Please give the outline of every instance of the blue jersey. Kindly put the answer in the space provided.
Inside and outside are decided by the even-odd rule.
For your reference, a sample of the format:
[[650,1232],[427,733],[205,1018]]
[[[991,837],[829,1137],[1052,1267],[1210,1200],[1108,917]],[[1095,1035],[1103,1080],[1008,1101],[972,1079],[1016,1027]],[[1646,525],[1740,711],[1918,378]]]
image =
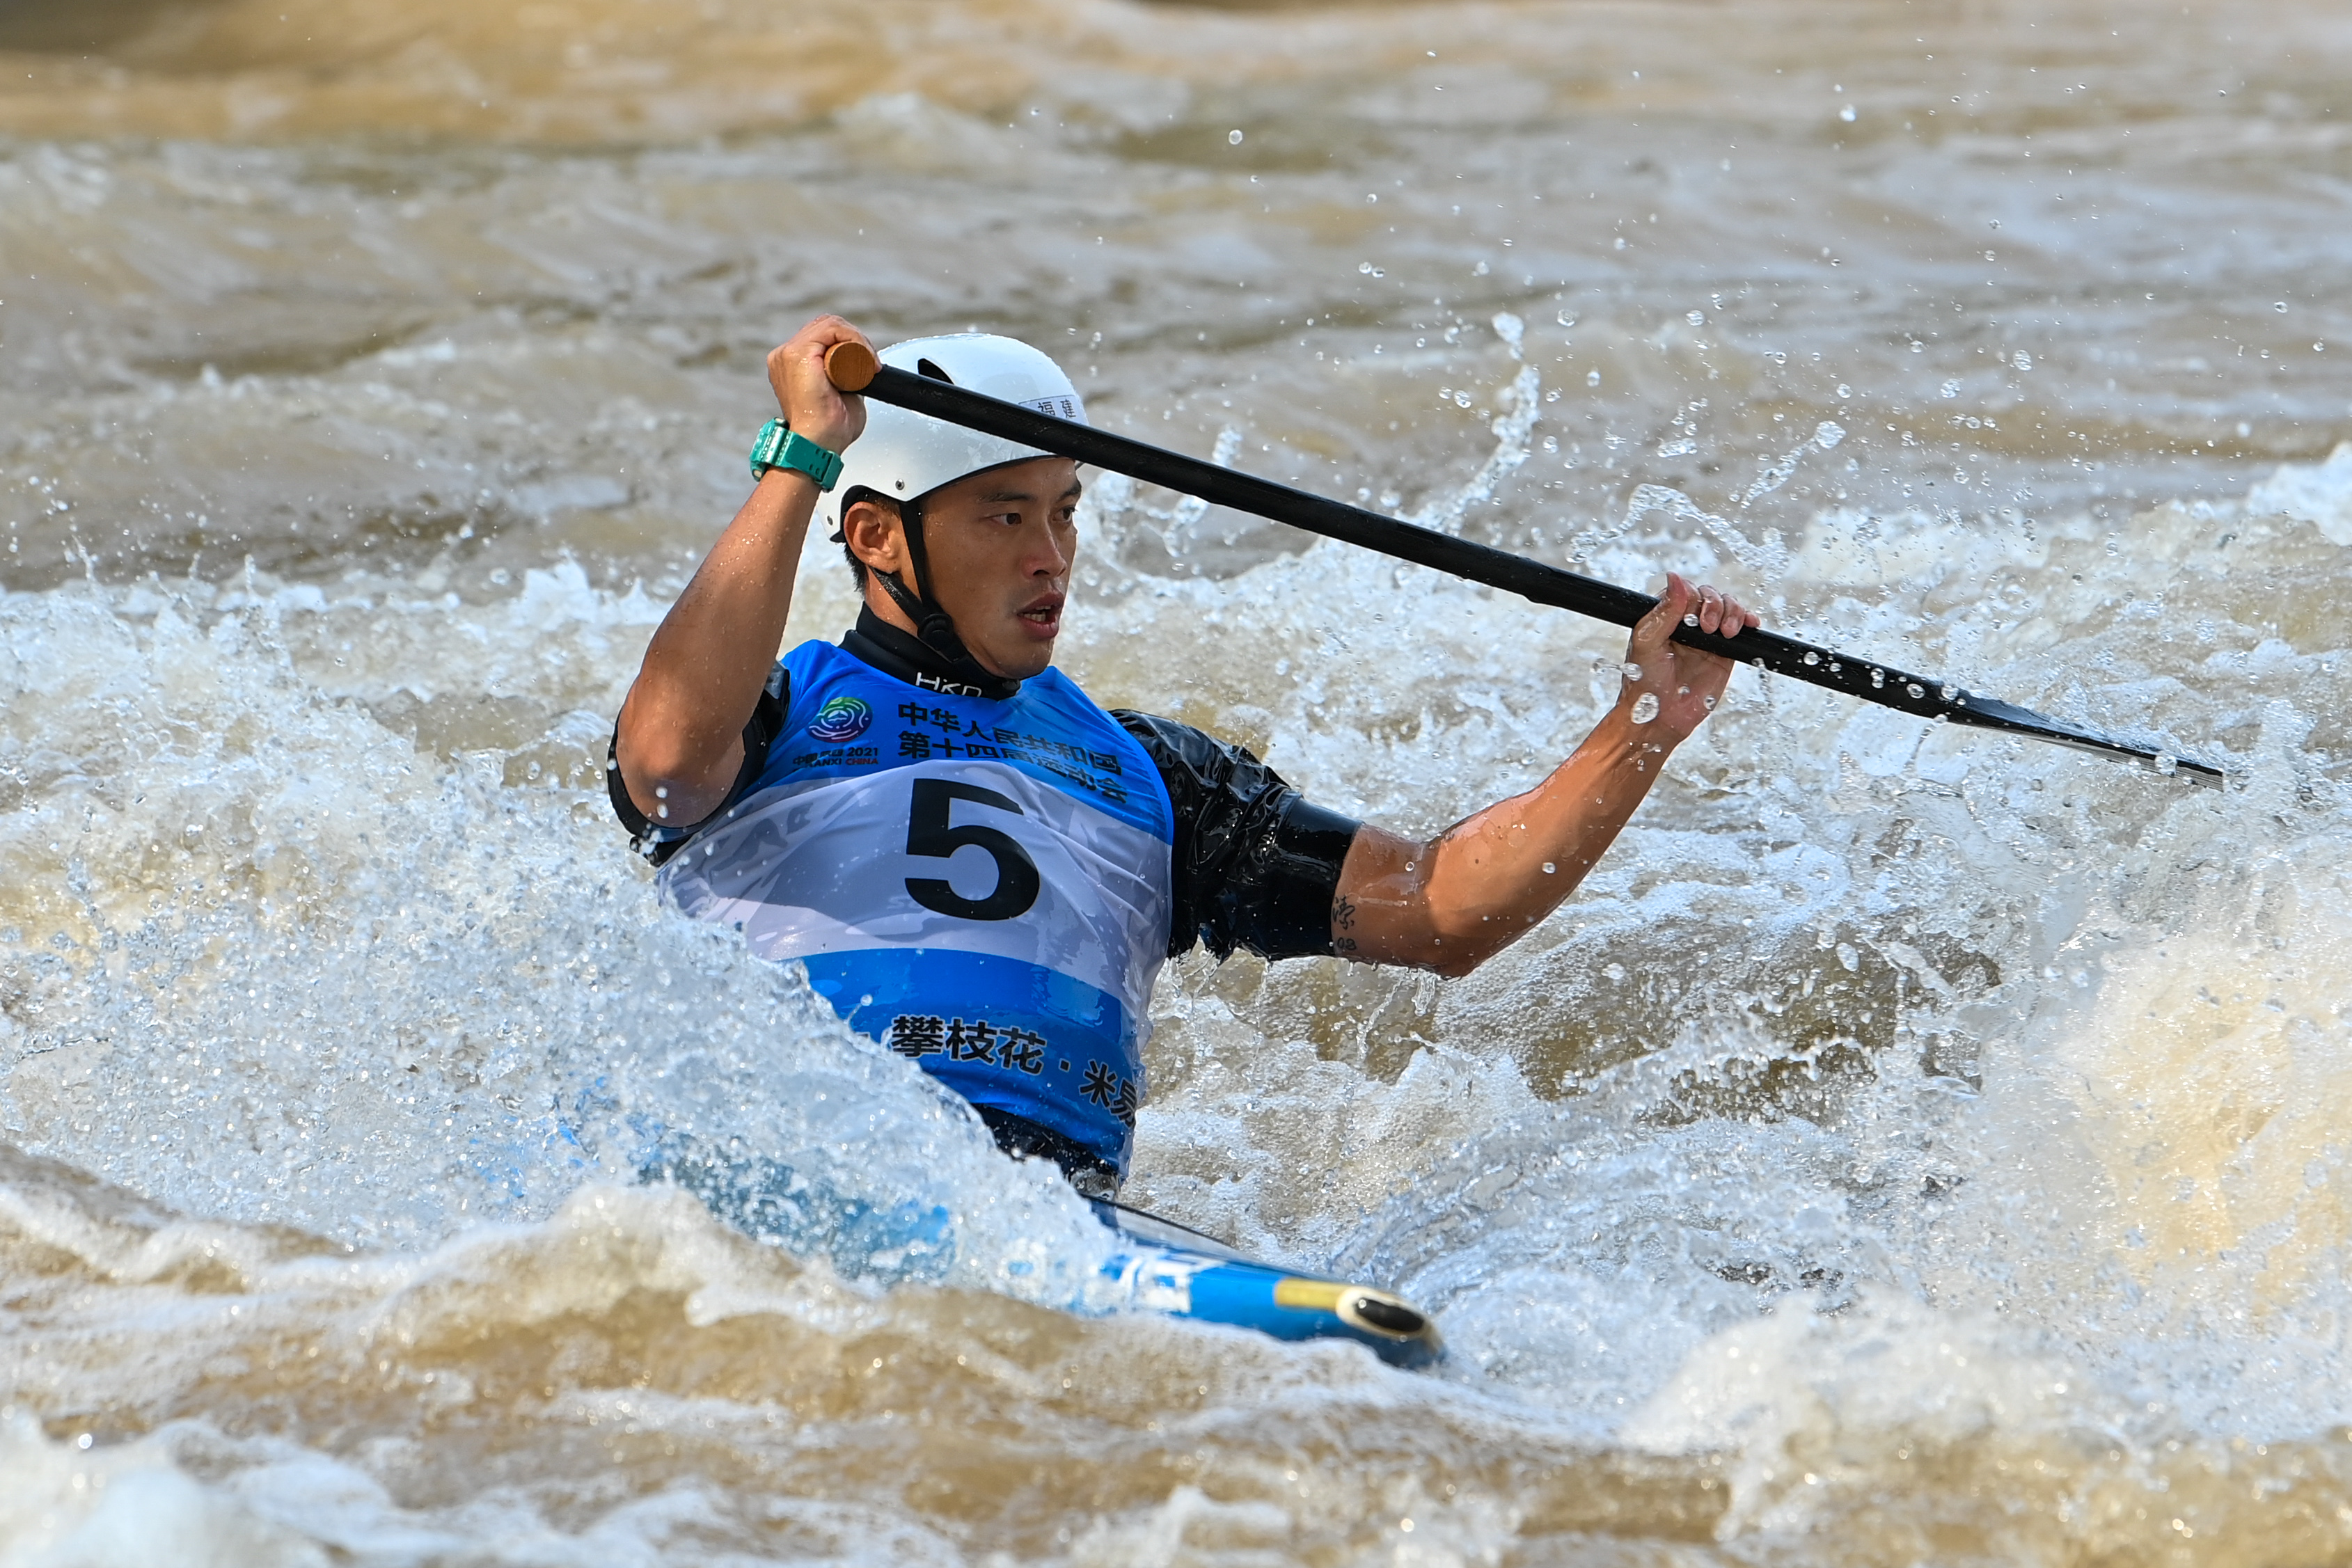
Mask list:
[[785,657],[787,708],[758,777],[662,869],[664,886],[687,915],[735,926],[761,956],[804,963],[811,983],[853,1027],[908,1055],[970,1101],[1038,1123],[1125,1172],[1142,1093],[1150,995],[1170,945],[1174,813],[1160,768],[1127,730],[1052,668],[1002,700],[931,691],[883,672],[838,646],[810,641]]

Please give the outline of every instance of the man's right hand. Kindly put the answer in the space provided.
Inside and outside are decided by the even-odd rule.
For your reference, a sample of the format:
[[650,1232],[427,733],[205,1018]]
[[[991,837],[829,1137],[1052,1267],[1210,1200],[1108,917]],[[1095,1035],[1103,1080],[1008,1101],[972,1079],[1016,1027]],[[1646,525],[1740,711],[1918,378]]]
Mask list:
[[866,415],[863,398],[841,392],[833,386],[825,372],[824,355],[835,344],[851,340],[873,348],[867,337],[842,318],[827,314],[815,319],[767,357],[767,370],[782,414],[792,431],[838,455],[863,432]]

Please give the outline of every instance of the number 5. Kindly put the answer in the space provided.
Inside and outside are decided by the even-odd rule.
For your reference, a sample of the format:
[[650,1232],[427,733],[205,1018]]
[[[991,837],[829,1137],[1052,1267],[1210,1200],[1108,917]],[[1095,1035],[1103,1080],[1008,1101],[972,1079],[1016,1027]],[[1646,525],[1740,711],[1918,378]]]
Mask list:
[[943,878],[908,878],[905,884],[910,895],[921,905],[939,913],[967,919],[992,921],[1013,919],[1032,908],[1040,892],[1040,876],[1034,862],[1018,841],[999,829],[979,825],[950,826],[950,805],[959,800],[1021,815],[1022,808],[1009,797],[978,786],[937,779],[920,778],[914,780],[907,847],[909,855],[945,859],[964,846],[977,846],[996,861],[997,884],[986,897],[976,900],[964,898]]

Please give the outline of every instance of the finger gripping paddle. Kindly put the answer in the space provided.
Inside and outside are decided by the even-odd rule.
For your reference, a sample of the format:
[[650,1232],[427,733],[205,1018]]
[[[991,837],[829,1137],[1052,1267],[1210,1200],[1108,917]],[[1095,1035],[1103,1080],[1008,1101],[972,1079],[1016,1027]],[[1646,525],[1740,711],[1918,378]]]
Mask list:
[[[855,341],[835,344],[825,353],[828,378],[838,391],[866,395],[921,413],[1520,595],[1530,601],[1631,628],[1659,602],[1652,596],[993,398],[946,382],[881,365],[870,347]],[[1942,681],[1754,628],[1728,639],[1685,623],[1671,632],[1677,643],[1920,717],[2015,735],[2131,761],[2158,773],[2218,789],[2227,781],[2221,769],[2147,744],[2101,734]]]

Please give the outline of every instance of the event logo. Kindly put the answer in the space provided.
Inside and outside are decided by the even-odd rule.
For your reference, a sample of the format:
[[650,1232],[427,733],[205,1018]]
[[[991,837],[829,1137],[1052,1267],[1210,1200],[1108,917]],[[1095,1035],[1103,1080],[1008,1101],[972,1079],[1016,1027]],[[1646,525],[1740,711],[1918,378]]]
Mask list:
[[823,743],[839,744],[854,740],[865,733],[872,722],[872,710],[865,701],[850,695],[837,695],[825,702],[808,729],[810,736]]

